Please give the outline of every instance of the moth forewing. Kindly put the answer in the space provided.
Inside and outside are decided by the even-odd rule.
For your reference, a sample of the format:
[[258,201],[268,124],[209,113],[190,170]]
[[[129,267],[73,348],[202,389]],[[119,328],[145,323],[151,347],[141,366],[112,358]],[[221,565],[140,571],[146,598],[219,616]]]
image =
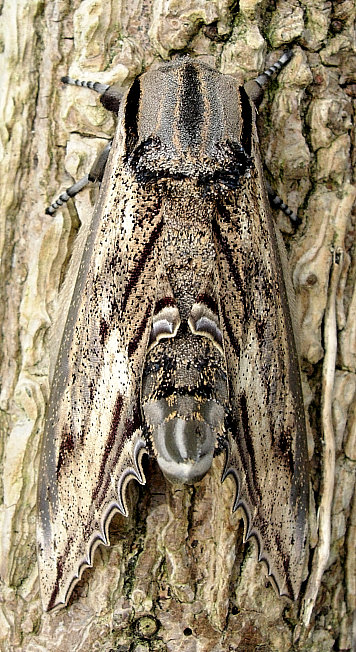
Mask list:
[[302,578],[307,526],[308,482],[305,422],[298,361],[286,286],[292,295],[291,282],[285,280],[281,260],[284,256],[283,247],[276,233],[266,196],[257,142],[253,140],[253,154],[254,165],[250,178],[244,180],[236,193],[227,196],[223,210],[217,213],[215,236],[217,245],[222,325],[228,373],[231,409],[230,419],[229,454],[225,475],[231,473],[235,476],[238,488],[235,508],[242,505],[247,515],[248,523],[246,537],[255,536],[259,546],[259,558],[264,559],[281,592],[294,599],[298,594]]
[[39,496],[39,557],[43,603],[49,609],[65,603],[83,568],[91,563],[93,551],[98,542],[108,543],[108,523],[115,509],[126,515],[125,486],[132,477],[143,483],[141,457],[146,448],[155,453],[162,471],[171,482],[193,483],[208,473],[214,454],[227,453],[223,478],[232,473],[238,487],[234,507],[243,507],[249,525],[245,536],[256,535],[260,552],[281,591],[294,598],[299,590],[306,529],[307,486],[305,428],[297,357],[276,233],[269,210],[259,156],[253,107],[244,89],[236,81],[186,56],[147,72],[134,81],[121,106],[116,133],[83,258],[55,372],[42,454]]
[[[42,600],[47,610],[66,603],[70,592],[85,566],[91,564],[93,552],[98,542],[107,543],[107,522],[116,510],[126,513],[124,493],[125,484],[131,476],[143,482],[140,460],[143,446],[139,403],[142,368],[151,327],[151,317],[154,307],[157,280],[156,249],[159,245],[161,219],[159,201],[153,190],[143,204],[139,186],[124,164],[126,133],[122,126],[124,119],[124,106],[110,160],[102,186],[83,256],[56,366],[47,417],[41,460],[38,501],[39,507],[38,546]],[[150,204],[151,220],[142,219]]]

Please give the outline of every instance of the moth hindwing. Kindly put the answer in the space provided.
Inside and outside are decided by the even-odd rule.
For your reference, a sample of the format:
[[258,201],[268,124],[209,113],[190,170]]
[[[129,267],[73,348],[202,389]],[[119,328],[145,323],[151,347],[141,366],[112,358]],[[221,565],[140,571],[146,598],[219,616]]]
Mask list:
[[226,453],[224,477],[234,476],[237,490],[233,509],[243,507],[247,522],[246,538],[254,534],[258,541],[260,558],[265,559],[281,593],[295,597],[300,587],[305,540],[308,493],[305,425],[298,362],[278,239],[268,205],[256,135],[254,105],[237,81],[185,56],[143,74],[135,80],[120,104],[117,129],[79,272],[54,375],[41,460],[38,503],[39,507],[38,550],[42,599],[46,610],[66,604],[72,589],[100,542],[108,544],[108,525],[115,510],[127,515],[125,488],[130,478],[145,483],[141,462],[143,452],[153,452],[165,476],[172,482],[194,483],[209,471],[214,453]]

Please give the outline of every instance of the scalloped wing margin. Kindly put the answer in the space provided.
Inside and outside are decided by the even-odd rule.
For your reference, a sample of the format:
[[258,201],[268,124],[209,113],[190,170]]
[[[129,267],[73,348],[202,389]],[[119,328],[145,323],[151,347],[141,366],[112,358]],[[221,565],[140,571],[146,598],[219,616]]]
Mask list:
[[[112,518],[118,513],[128,517],[128,511],[126,501],[126,491],[128,483],[134,479],[142,485],[147,483],[142,468],[142,458],[144,454],[148,454],[144,440],[137,436],[132,453],[133,466],[127,466],[128,460],[119,465],[125,468],[118,481],[117,493],[118,499],[107,503],[99,526],[92,534],[86,545],[86,549],[82,548],[81,561],[77,560],[77,568],[74,566],[70,549],[58,566],[58,571],[51,594],[42,591],[42,598],[46,611],[56,610],[66,606],[76,584],[80,581],[84,571],[93,565],[94,554],[99,545],[110,546],[109,529]],[[51,567],[49,573],[53,572]]]

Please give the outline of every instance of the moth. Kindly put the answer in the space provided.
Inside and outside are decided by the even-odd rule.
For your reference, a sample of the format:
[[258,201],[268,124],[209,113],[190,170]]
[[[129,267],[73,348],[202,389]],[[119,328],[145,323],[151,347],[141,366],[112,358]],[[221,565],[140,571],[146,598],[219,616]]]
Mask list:
[[69,83],[88,86],[101,93],[103,105],[118,114],[116,134],[89,175],[63,193],[46,212],[52,213],[91,180],[102,179],[100,194],[92,220],[55,369],[41,457],[38,500],[38,555],[42,601],[46,610],[65,605],[84,568],[90,566],[97,544],[109,545],[108,526],[115,511],[127,516],[126,485],[132,478],[144,485],[143,454],[154,455],[165,477],[172,483],[193,484],[208,474],[214,455],[226,455],[222,480],[231,475],[237,483],[233,510],[242,507],[246,520],[245,540],[254,535],[258,542],[259,558],[264,560],[281,593],[295,599],[300,589],[307,528],[308,481],[305,421],[298,361],[289,300],[291,289],[285,273],[283,246],[271,215],[260,159],[255,112],[269,77],[291,59],[290,51],[255,80],[241,87],[237,81],[186,55],[150,69],[135,79],[125,96],[117,88],[65,79]]

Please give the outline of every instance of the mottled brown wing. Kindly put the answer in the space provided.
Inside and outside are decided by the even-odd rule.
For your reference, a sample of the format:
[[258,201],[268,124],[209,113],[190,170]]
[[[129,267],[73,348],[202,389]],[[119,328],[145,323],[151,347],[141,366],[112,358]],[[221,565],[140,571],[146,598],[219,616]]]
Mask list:
[[99,543],[108,543],[108,524],[115,510],[126,515],[125,484],[132,478],[144,483],[141,464],[145,443],[141,435],[140,385],[147,344],[150,334],[158,274],[161,226],[160,202],[152,185],[149,195],[137,185],[116,149],[112,155],[110,169],[115,170],[104,182],[80,269],[55,371],[41,459],[38,501],[38,550],[41,592],[44,608],[48,610],[66,603],[71,591],[85,567],[91,564],[94,550]]
[[298,362],[290,313],[274,225],[269,214],[267,200],[257,171],[252,169],[250,179],[243,179],[237,192],[224,195],[224,202],[219,204],[213,230],[217,254],[217,285],[220,302],[220,322],[222,328],[229,383],[229,399],[231,407],[228,459],[224,477],[232,473],[237,483],[237,495],[234,509],[242,505],[247,517],[246,540],[253,534],[258,539],[259,557],[267,562],[270,574],[274,577],[280,592],[294,598],[299,592],[302,577],[303,559],[307,524],[308,482],[305,423]]

